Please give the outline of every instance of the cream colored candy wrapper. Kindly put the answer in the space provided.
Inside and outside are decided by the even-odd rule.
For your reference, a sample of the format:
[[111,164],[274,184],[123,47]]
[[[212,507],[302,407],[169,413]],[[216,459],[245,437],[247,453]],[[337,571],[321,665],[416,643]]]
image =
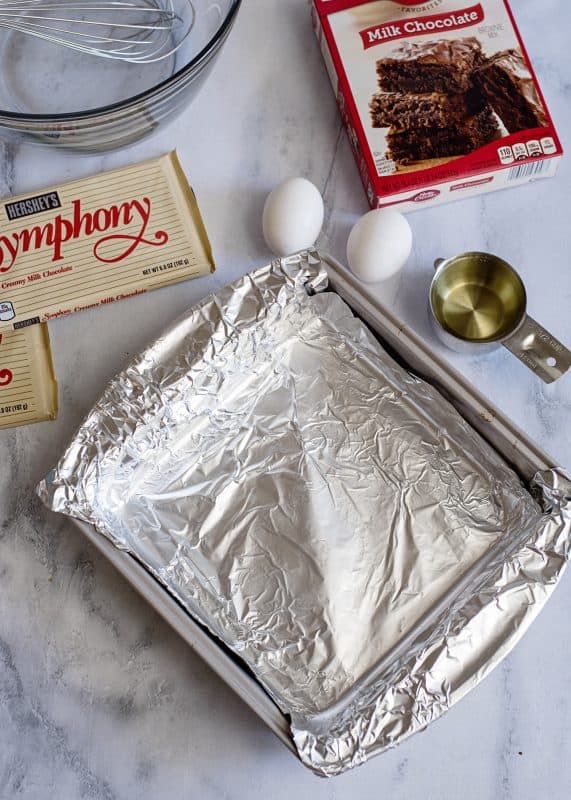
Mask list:
[[188,183],[175,152],[159,158],[3,201],[0,212],[0,330],[18,329],[110,303],[160,287],[209,273],[215,269],[209,242],[194,194]]
[[0,429],[46,420],[54,420],[57,416],[58,403],[57,394],[57,383],[53,368],[47,324],[31,326],[21,331],[0,333]]

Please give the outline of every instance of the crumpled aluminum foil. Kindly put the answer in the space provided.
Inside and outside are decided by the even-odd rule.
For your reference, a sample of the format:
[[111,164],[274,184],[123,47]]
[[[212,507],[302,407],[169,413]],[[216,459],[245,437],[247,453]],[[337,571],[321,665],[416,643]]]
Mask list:
[[336,294],[326,290],[326,276],[319,255],[310,253],[274,262],[203,300],[113,380],[72,441],[59,464],[40,485],[38,493],[50,508],[91,523],[119,547],[135,555],[186,607],[190,613],[240,655],[291,722],[293,736],[302,761],[321,775],[338,774],[425,727],[485,676],[517,641],[552,591],[568,557],[571,537],[570,484],[555,470],[537,477],[542,508],[503,460],[433,387],[404,371]]

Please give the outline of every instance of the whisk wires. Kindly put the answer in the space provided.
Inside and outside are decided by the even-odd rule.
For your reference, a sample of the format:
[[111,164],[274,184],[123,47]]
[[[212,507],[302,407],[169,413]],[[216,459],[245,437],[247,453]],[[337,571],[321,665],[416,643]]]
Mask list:
[[138,63],[151,63],[167,58],[175,53],[184,43],[194,27],[196,14],[192,0],[180,0],[176,8],[173,0],[166,0],[162,6],[159,0],[0,0],[0,27],[34,37],[83,53],[99,57]]

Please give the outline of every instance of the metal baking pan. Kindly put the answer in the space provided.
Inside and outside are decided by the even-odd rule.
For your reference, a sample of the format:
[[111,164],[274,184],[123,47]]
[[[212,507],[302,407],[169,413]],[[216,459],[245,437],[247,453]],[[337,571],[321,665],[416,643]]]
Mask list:
[[[431,351],[425,343],[390,313],[382,304],[368,296],[358,282],[332,258],[322,256],[329,276],[330,290],[338,293],[353,310],[406,367],[438,388],[456,407],[461,414],[504,458],[527,484],[537,472],[555,468],[555,462],[532,442],[454,370]],[[197,623],[167,590],[132,556],[120,550],[88,524],[76,521],[82,532],[171,626],[253,710],[285,745],[297,756],[290,730],[289,721],[254,677],[222,644]]]

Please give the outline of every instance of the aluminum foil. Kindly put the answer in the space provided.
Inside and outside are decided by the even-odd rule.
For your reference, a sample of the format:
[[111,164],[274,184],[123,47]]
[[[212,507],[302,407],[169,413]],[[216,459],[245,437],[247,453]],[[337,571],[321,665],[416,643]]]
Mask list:
[[80,428],[60,462],[39,487],[39,494],[52,509],[89,522],[118,546],[135,555],[197,619],[241,657],[291,722],[292,733],[302,761],[323,776],[340,773],[426,726],[486,675],[517,641],[555,586],[568,556],[571,537],[570,484],[556,470],[537,477],[537,502],[512,470],[435,389],[398,365],[336,293],[326,290],[326,275],[319,254],[309,253],[272,263],[209,297],[183,317],[112,382]]

